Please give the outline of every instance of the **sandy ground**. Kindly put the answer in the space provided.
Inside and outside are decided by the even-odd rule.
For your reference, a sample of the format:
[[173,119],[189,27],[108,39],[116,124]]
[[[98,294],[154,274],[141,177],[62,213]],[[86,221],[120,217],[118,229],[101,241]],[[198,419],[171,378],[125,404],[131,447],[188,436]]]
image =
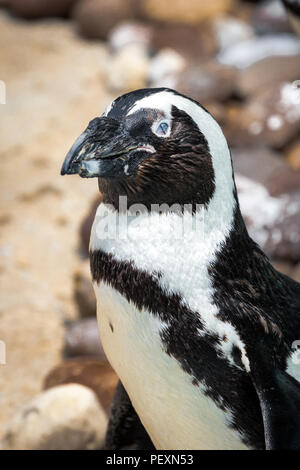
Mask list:
[[0,105],[1,124],[0,131],[1,196],[0,205],[0,276],[1,288],[0,311],[0,339],[6,343],[6,365],[0,365],[0,439],[8,421],[16,409],[38,392],[45,374],[60,360],[64,330],[64,321],[77,315],[72,296],[72,274],[81,262],[78,253],[78,226],[97,191],[97,180],[84,180],[75,176],[62,178],[59,174],[61,165],[67,150],[92,117],[99,115],[110,100],[101,79],[101,63],[106,60],[104,46],[100,43],[87,42],[77,37],[70,23],[57,20],[32,23],[16,20],[0,12],[0,79],[5,81],[7,89],[7,103]]

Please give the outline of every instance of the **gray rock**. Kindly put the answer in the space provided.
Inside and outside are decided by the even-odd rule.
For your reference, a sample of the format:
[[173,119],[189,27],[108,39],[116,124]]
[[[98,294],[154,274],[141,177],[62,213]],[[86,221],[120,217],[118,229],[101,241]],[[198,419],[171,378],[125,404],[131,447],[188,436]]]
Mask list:
[[252,21],[257,32],[260,34],[272,33],[277,32],[290,32],[291,28],[288,17],[282,2],[279,0],[265,0],[255,8]]
[[90,356],[95,357],[106,358],[100,339],[98,326],[96,318],[87,318],[75,322],[68,325],[65,337],[65,348],[64,352],[66,357]]
[[280,57],[285,56],[300,55],[300,40],[292,34],[271,34],[266,36],[250,38],[249,40],[234,44],[222,51],[218,55],[218,59],[222,64],[236,67],[240,69],[248,67],[256,62],[266,58],[267,57],[279,56]]
[[74,274],[74,295],[80,317],[84,318],[89,317],[95,317],[96,313],[96,300],[90,276],[82,270],[77,270]]
[[275,148],[281,148],[288,144],[299,134],[300,126],[300,90],[295,83],[284,82],[265,88],[258,93],[236,112],[231,116],[229,115],[225,131],[231,145],[241,146],[248,145],[266,145]]
[[107,419],[104,411],[100,406],[94,392],[88,388],[77,384],[67,384],[50,389],[37,396],[23,407],[15,416],[9,425],[2,444],[4,449],[11,450],[77,450],[100,449],[103,445],[107,423]]

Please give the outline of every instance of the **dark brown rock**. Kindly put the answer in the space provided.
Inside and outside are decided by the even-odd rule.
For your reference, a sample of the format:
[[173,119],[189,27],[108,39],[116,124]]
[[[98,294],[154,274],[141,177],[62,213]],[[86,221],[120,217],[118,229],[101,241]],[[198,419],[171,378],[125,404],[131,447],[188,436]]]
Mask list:
[[75,4],[77,0],[8,0],[7,4],[13,13],[19,16],[30,19],[45,17],[58,16],[63,16],[67,15]]
[[89,38],[106,39],[107,36],[110,30],[123,20],[133,19],[135,15],[134,5],[132,0],[82,0],[78,2],[73,10],[72,14],[79,32],[84,36]]
[[153,41],[152,43],[154,50],[159,50],[165,48],[170,48],[175,50],[184,57],[188,59],[197,59],[211,56],[217,52],[217,44],[214,32],[210,24],[204,24],[201,28],[188,24],[176,23],[174,24],[157,24],[154,30]]
[[62,362],[49,372],[44,381],[44,389],[48,389],[62,384],[75,383],[87,386],[94,391],[100,403],[106,412],[109,413],[110,406],[118,380],[118,377],[108,363],[104,361],[85,358],[78,359],[74,359]]
[[87,318],[89,319],[84,319],[68,324],[65,337],[65,346],[64,353],[66,357],[81,357],[83,356],[98,357],[104,360],[107,360],[101,343],[98,326],[96,318]]
[[96,313],[96,300],[91,280],[83,271],[79,270],[74,274],[74,295],[79,314],[81,318],[90,317],[95,317]]

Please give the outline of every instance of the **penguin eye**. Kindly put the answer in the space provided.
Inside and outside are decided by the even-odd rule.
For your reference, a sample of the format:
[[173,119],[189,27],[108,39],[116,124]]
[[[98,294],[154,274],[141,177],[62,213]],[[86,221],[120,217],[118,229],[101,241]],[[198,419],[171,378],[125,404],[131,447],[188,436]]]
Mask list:
[[170,127],[169,123],[165,121],[161,121],[158,125],[155,130],[155,133],[159,136],[166,136],[168,133]]

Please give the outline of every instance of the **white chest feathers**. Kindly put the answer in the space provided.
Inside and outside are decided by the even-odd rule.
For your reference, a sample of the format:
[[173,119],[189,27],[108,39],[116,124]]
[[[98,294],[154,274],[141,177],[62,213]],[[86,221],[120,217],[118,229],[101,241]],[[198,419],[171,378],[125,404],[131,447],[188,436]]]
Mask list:
[[160,332],[164,325],[161,321],[146,310],[139,311],[120,294],[110,286],[102,283],[94,286],[97,298],[98,308],[98,318],[101,337],[105,351],[111,364],[119,376],[129,395],[133,405],[157,449],[178,449],[182,450],[195,449],[246,449],[240,438],[239,434],[228,427],[226,423],[230,423],[230,412],[226,413],[218,408],[215,403],[203,394],[200,387],[192,384],[192,377],[184,372],[177,361],[164,352]]

